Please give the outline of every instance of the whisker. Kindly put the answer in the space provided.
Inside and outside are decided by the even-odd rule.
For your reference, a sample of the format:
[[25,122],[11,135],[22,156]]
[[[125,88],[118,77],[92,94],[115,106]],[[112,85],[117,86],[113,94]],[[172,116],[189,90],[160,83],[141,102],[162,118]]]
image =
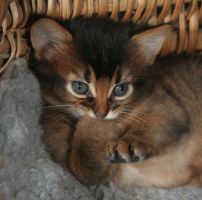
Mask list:
[[64,104],[60,104],[62,105],[58,105],[46,106],[43,107],[44,109],[53,108],[68,107],[72,107],[72,105]]
[[61,119],[66,117],[68,113],[61,111],[56,111],[58,112],[54,112],[54,113],[50,115],[46,115],[44,119],[43,117],[43,120],[50,120],[50,118],[52,122],[53,120],[56,121],[57,121]]
[[133,122],[134,122],[146,124],[146,121],[143,119],[139,117],[129,116],[125,114],[123,114],[122,117],[124,117],[124,118],[129,120],[131,124]]
[[68,104],[63,104],[59,105],[55,105],[47,106],[43,107],[43,109],[55,109],[59,110],[61,107],[62,111],[68,111],[65,109],[62,108],[67,108],[69,112],[73,112],[71,111],[75,112],[79,112],[77,111],[79,110],[72,105]]
[[146,123],[145,119],[144,121],[145,113],[139,111],[133,110],[131,113],[131,108],[126,108],[122,110],[121,111],[119,114],[119,116],[123,117],[131,121],[131,122],[134,121],[142,123]]

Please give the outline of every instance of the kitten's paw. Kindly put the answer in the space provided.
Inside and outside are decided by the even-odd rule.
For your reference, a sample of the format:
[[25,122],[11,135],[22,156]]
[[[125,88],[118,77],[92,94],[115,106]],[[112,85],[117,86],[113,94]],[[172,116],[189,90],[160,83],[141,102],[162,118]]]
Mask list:
[[148,158],[149,157],[149,153],[146,152],[143,145],[138,144],[135,142],[128,142],[120,140],[118,141],[113,141],[109,142],[106,146],[106,152],[108,159],[112,162],[118,163],[125,162],[137,162],[142,161]]

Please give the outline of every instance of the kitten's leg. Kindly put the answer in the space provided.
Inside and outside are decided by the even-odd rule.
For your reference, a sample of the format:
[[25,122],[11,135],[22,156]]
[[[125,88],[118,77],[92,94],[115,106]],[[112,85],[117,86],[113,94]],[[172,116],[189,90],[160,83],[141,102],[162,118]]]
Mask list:
[[106,156],[105,147],[108,141],[117,137],[118,128],[111,122],[108,122],[96,119],[84,118],[79,121],[74,134],[74,139],[72,144],[72,148],[70,158],[70,162],[69,162],[72,173],[76,176],[78,180],[85,184],[96,184],[108,182],[111,178],[113,172],[111,170],[112,164]]
[[144,160],[150,156],[152,152],[152,149],[150,149],[151,147],[144,142],[144,138],[142,136],[141,140],[140,140],[132,135],[132,137],[130,137],[127,135],[125,135],[125,136],[119,139],[114,140],[109,142],[108,143],[106,146],[106,152],[107,156],[111,162],[117,163],[126,162],[136,162]]
[[115,183],[121,187],[136,186],[144,186],[165,187],[163,188],[174,187],[189,183],[193,176],[193,172],[190,166],[191,162],[191,159],[193,159],[194,151],[195,147],[191,144],[190,140],[185,140],[178,145],[180,146],[176,146],[167,150],[167,151],[157,156],[151,158],[142,162],[132,163],[128,163],[120,164],[118,170],[117,174],[114,180]]
[[112,162],[135,162],[144,160],[158,154],[162,152],[166,147],[174,145],[180,141],[184,136],[189,135],[189,131],[188,124],[181,120],[170,118],[166,116],[161,116],[160,114],[154,117],[148,115],[147,118],[144,119],[147,123],[142,124],[134,122],[130,128],[120,137],[108,143],[106,147],[107,155]]
[[105,146],[107,142],[117,136],[117,128],[111,123],[96,119],[82,118],[75,127],[71,125],[71,121],[67,121],[66,118],[54,118],[58,115],[52,113],[44,114],[42,120],[44,130],[43,139],[46,145],[46,147],[51,156],[52,156],[53,160],[59,163],[65,168],[69,170],[74,174],[77,179],[86,184],[91,184],[102,183],[106,182],[110,180],[111,174],[111,164],[106,156],[105,150]]

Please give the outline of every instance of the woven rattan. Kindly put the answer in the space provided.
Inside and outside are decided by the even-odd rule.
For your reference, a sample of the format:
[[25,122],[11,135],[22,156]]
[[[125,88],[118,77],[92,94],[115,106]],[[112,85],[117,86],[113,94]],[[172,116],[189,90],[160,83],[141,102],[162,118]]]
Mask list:
[[174,31],[165,42],[160,55],[165,55],[169,53],[180,53],[184,52],[189,53],[202,50],[202,31],[200,28],[200,23],[202,19],[202,0],[0,0],[0,22],[1,26],[0,45],[0,73],[4,70],[9,62],[15,57],[27,57],[29,49],[25,39],[23,37],[29,28],[27,25],[28,17],[36,13],[60,19],[70,19],[79,16],[90,16],[94,14],[108,17],[114,20],[127,21],[131,21],[140,24],[161,25],[167,23],[174,25]]

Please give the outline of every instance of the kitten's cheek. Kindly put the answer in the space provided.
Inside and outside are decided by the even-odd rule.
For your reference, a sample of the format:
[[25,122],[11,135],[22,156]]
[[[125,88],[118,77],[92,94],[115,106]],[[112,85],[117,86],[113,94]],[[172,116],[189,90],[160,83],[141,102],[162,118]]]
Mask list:
[[74,110],[72,113],[74,117],[79,118],[84,116],[85,114],[85,112],[79,110],[79,112],[77,109],[76,113]]
[[109,111],[107,115],[105,116],[105,120],[112,120],[118,117],[119,114],[116,112]]

